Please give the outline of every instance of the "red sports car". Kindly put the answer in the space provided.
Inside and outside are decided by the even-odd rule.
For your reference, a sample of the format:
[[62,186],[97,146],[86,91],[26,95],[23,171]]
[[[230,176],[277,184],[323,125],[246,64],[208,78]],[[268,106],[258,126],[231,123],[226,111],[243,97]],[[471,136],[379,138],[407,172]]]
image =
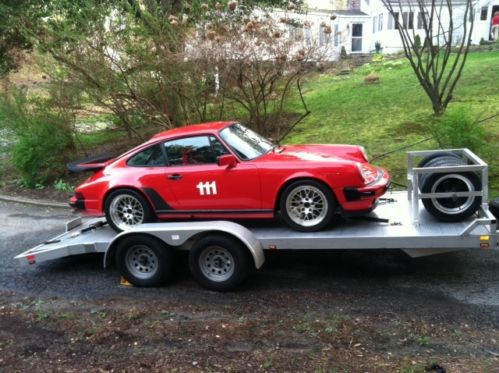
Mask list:
[[105,162],[89,161],[73,164],[72,170],[92,170],[96,173],[78,187],[70,201],[71,206],[93,216],[105,215],[110,226],[117,231],[124,231],[137,224],[159,220],[199,218],[208,219],[272,219],[278,212],[291,228],[301,231],[316,231],[328,226],[334,214],[372,210],[380,196],[384,194],[390,183],[390,177],[386,170],[370,165],[363,147],[347,145],[300,145],[278,146],[237,122],[216,122],[188,126],[159,133],[147,142],[114,159]]

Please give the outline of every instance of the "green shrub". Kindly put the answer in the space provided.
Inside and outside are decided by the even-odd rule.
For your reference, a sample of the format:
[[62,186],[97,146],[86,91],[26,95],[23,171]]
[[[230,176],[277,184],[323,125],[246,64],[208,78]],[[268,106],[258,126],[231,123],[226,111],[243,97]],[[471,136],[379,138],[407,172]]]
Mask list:
[[471,116],[468,110],[462,108],[457,109],[448,109],[443,117],[439,118],[434,129],[434,133],[440,146],[444,148],[468,148],[476,152],[482,150],[485,140],[486,133],[484,129],[481,125],[476,123]]
[[418,50],[418,51],[422,48],[422,44],[421,39],[419,35],[416,35],[414,39],[414,49]]
[[46,185],[61,176],[64,172],[66,163],[74,149],[74,145],[72,133],[68,118],[62,113],[50,107],[47,101],[40,99],[29,100],[23,92],[5,93],[0,99],[0,121],[4,127],[13,132],[14,142],[11,148],[11,159],[12,163],[20,173],[21,185],[32,188],[38,185]]
[[342,46],[340,52],[340,59],[343,60],[348,58],[348,55],[344,46]]

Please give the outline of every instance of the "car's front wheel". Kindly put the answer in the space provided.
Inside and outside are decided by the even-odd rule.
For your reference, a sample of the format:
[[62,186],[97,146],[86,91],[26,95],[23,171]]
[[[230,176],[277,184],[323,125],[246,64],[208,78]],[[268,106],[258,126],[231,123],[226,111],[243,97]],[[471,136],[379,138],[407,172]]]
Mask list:
[[154,215],[148,201],[140,194],[134,190],[124,189],[112,191],[106,199],[104,208],[107,222],[116,232],[120,232],[128,230],[134,226],[140,224],[154,221]]
[[334,196],[330,189],[322,183],[312,180],[298,180],[287,186],[283,192],[280,201],[280,209],[281,215],[286,224],[295,230],[307,232],[317,231],[324,228],[331,222],[336,204]]

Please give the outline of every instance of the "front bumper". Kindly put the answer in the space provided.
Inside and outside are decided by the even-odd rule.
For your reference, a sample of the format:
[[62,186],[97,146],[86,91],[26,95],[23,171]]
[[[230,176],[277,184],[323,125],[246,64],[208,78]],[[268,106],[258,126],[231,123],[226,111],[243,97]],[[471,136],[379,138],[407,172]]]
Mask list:
[[379,167],[378,176],[374,182],[362,187],[347,187],[343,188],[343,191],[345,202],[343,209],[347,211],[352,211],[367,210],[371,209],[379,197],[385,193],[390,186],[391,182],[390,176],[386,170]]

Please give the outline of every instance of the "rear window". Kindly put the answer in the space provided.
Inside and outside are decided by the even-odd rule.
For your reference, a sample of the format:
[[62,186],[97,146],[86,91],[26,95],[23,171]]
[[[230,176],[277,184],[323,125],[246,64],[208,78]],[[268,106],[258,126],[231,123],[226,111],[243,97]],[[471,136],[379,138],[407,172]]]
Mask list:
[[128,166],[137,167],[153,167],[166,166],[166,161],[163,153],[161,148],[159,144],[157,144],[146,149],[136,154],[129,159],[127,163]]

